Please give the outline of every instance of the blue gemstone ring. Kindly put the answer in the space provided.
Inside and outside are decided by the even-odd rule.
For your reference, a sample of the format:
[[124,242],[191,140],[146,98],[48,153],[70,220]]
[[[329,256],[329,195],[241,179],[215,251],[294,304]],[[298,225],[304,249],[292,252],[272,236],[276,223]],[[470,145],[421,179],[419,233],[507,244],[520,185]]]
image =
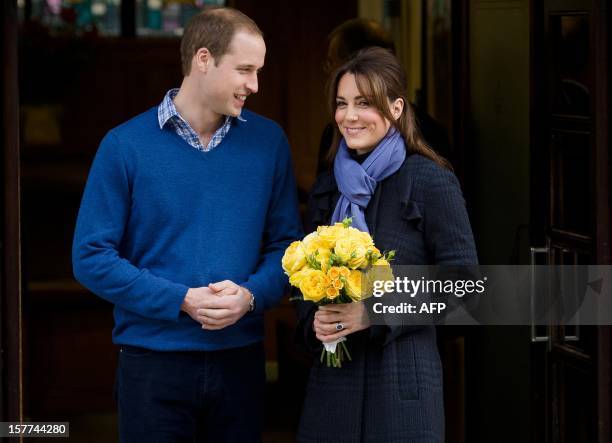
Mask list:
[[340,331],[344,329],[344,327],[343,323],[339,323],[341,322],[337,323],[335,327],[337,331]]

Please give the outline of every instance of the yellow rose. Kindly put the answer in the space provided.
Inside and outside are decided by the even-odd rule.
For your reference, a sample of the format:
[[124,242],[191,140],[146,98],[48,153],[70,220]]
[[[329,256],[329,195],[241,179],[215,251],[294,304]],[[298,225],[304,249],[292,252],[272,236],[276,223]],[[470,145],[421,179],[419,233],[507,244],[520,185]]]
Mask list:
[[282,267],[285,272],[289,276],[303,268],[306,264],[306,257],[304,249],[300,241],[293,241],[286,250],[284,255],[282,259]]
[[345,289],[349,297],[354,301],[359,301],[363,299],[365,294],[364,287],[363,283],[365,279],[361,271],[355,270],[351,270],[349,275],[346,279]]
[[299,288],[303,295],[304,300],[307,300],[317,302],[323,299],[326,295],[326,291],[331,280],[326,276],[324,272],[317,270],[313,270],[309,273],[300,281]]
[[331,254],[331,251],[328,249],[322,249],[324,250],[319,250],[319,254],[315,257],[316,261],[320,264],[322,272],[327,272],[330,266],[329,262]]
[[305,252],[307,256],[313,256],[316,261],[320,264],[322,270],[326,272],[329,267],[329,259],[331,254],[331,250],[327,247],[325,241],[316,236],[311,239],[308,243],[305,248]]
[[313,232],[304,237],[303,241],[302,239],[302,244],[304,248],[304,250],[306,250],[311,242],[312,241],[316,238],[318,237],[318,236],[317,232]]
[[338,290],[342,289],[344,287],[344,283],[339,279],[335,279],[337,280],[332,280],[332,286]]
[[337,240],[342,234],[345,230],[345,229],[342,223],[337,223],[332,226],[319,226],[317,229],[317,233],[319,238],[325,245],[328,249],[333,249]]
[[311,237],[305,244],[304,242],[304,250],[307,255],[310,255],[315,253],[319,250],[323,249],[327,249],[325,245],[315,233],[315,236]]
[[333,266],[328,269],[327,274],[332,280],[337,279],[341,276],[341,267]]
[[352,236],[338,239],[334,250],[335,254],[339,257],[342,262],[346,263],[347,266],[352,269],[365,268],[368,264],[366,257],[367,250],[365,246],[360,243],[358,239]]
[[369,249],[374,246],[374,242],[372,238],[369,233],[359,230],[355,228],[349,227],[347,230],[349,236],[353,238],[367,249]]
[[304,268],[301,270],[296,272],[289,277],[289,281],[290,285],[299,288],[299,286],[302,280],[311,273],[316,270],[309,268]]
[[327,276],[331,279],[331,285],[338,290],[341,290],[344,286],[343,280],[349,275],[349,270],[345,267],[334,266],[329,268],[327,272]]
[[372,266],[368,272],[368,281],[373,282],[374,280],[383,281],[393,281],[394,277],[392,269],[389,262],[386,260],[381,258],[374,262]]
[[326,290],[326,294],[327,298],[331,299],[335,299],[340,293],[338,289],[333,286],[329,286]]

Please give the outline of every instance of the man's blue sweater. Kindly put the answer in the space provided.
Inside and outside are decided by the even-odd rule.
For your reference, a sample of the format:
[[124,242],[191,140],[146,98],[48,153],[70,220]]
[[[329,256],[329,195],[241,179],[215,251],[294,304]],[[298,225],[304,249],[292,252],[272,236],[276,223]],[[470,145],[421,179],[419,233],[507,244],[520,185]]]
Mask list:
[[[73,244],[73,267],[76,278],[91,291],[114,304],[115,326],[112,339],[115,343],[139,346],[155,350],[213,350],[242,346],[261,340],[263,336],[263,310],[272,306],[282,298],[286,282],[280,263],[284,250],[300,233],[295,186],[288,143],[282,130],[273,122],[246,110],[242,114],[246,121],[235,119],[229,132],[218,147],[209,152],[201,152],[191,147],[172,130],[159,128],[156,107],[109,131],[102,141],[91,168],[79,212]],[[180,309],[188,288],[203,286],[226,279],[247,287],[256,297],[256,311],[247,314],[235,324],[218,331],[205,330]]]

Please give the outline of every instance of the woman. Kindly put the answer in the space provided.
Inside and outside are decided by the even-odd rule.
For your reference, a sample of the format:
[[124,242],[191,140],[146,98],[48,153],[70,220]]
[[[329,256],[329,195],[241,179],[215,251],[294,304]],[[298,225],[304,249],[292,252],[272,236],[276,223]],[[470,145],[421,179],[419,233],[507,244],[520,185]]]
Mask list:
[[[377,21],[365,18],[352,18],[342,23],[332,30],[328,37],[328,46],[325,67],[326,74],[329,74],[349,59],[354,54],[365,47],[378,46],[386,49],[395,54],[395,46],[392,34]],[[430,145],[435,147],[437,152],[447,156],[451,151],[447,131],[434,119],[421,109],[412,104],[410,105],[424,140]],[[320,140],[317,167],[317,174],[327,169],[328,163],[325,158],[329,152],[333,137],[334,125],[330,122],[324,129]]]
[[[477,259],[473,238],[459,185],[447,162],[433,151],[420,136],[406,96],[406,77],[398,61],[390,52],[381,48],[367,48],[333,72],[330,80],[329,97],[337,127],[335,141],[329,155],[333,170],[318,177],[311,194],[306,221],[307,232],[350,216],[354,227],[370,232],[380,250],[396,250],[395,264],[413,265],[436,264],[476,264]],[[321,343],[347,336],[352,359],[340,368],[328,368],[316,359],[310,374],[298,435],[298,442],[443,442],[444,436],[442,373],[433,326],[371,326],[363,303],[316,307],[313,303],[298,301],[298,335],[309,348],[320,349]]]

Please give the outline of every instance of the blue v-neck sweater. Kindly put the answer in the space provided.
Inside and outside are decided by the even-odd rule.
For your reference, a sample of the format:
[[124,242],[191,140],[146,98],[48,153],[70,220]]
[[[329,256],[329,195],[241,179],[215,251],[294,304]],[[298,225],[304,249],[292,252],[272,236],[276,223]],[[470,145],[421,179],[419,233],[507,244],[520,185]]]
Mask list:
[[[236,120],[220,145],[210,152],[201,152],[191,147],[172,130],[159,128],[156,107],[110,131],[102,141],[91,168],[78,216],[73,245],[73,268],[76,279],[93,292],[115,305],[113,339],[114,343],[139,346],[155,350],[214,350],[247,345],[263,338],[263,310],[275,304],[282,297],[287,279],[282,271],[280,262],[286,246],[301,235],[298,215],[295,183],[287,140],[282,130],[273,122],[246,110],[242,114],[246,121]],[[188,289],[227,279],[246,287],[256,296],[256,311],[247,314],[235,324],[218,331],[204,330],[180,308]]]

